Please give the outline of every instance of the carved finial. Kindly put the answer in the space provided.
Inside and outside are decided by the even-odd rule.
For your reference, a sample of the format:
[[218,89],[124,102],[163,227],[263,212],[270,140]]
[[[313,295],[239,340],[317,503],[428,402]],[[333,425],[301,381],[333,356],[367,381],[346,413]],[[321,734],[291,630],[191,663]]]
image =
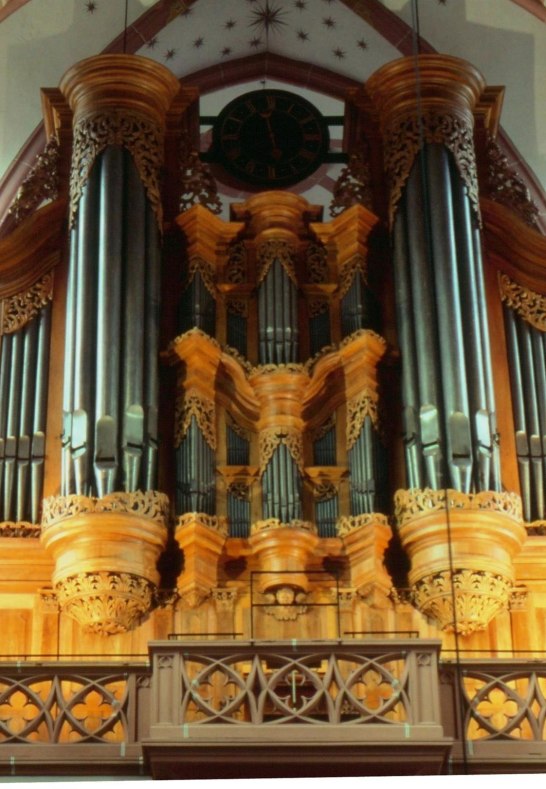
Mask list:
[[371,209],[372,203],[371,177],[369,163],[362,153],[351,154],[347,167],[343,168],[334,186],[333,197],[330,207],[330,215],[334,217],[355,204],[359,204]]
[[184,136],[180,144],[180,166],[181,182],[180,211],[186,211],[195,204],[199,204],[207,208],[214,214],[219,214],[222,210],[222,205],[218,196],[216,183],[208,168],[200,159],[198,151],[192,148],[188,138]]

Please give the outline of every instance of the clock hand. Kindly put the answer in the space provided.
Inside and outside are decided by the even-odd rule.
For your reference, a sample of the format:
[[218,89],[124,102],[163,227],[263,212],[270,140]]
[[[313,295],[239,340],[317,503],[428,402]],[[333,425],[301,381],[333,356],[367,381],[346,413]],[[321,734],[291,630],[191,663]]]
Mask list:
[[268,132],[269,137],[272,144],[271,156],[275,159],[279,159],[282,155],[282,151],[278,148],[274,132],[272,127],[270,118],[271,116],[271,111],[260,112],[261,117],[265,120]]

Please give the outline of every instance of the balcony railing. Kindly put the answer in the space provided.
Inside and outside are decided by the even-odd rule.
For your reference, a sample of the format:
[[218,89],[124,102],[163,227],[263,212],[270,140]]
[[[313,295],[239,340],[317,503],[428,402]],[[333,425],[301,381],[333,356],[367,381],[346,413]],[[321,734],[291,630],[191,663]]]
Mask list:
[[479,659],[438,663],[439,643],[431,640],[388,640],[381,641],[259,642],[225,641],[163,641],[150,644],[150,664],[71,662],[0,663],[0,773],[9,775],[106,773],[151,774],[157,777],[190,777],[272,775],[396,774],[447,771],[448,758],[454,772],[542,770],[546,757],[546,664],[542,661]]

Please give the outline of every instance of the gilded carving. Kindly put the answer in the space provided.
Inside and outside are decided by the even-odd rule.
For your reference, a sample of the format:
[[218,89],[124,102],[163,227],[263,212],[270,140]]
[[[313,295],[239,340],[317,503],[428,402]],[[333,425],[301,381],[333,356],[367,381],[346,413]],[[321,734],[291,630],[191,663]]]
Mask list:
[[191,423],[192,417],[195,417],[197,424],[210,448],[216,450],[215,406],[213,401],[201,397],[197,395],[180,392],[177,398],[175,409],[175,430],[174,445],[176,449],[179,446],[185,437]]
[[106,571],[98,572],[83,572],[63,579],[55,585],[55,593],[63,611],[78,621],[88,632],[104,635],[113,635],[126,632],[134,628],[142,616],[152,608],[154,588],[153,584],[145,578],[129,573]]
[[355,276],[358,272],[364,281],[366,277],[366,260],[360,255],[355,255],[344,263],[339,274],[339,295],[341,299],[347,294],[353,282]]
[[255,521],[251,527],[251,533],[254,534],[264,531],[274,529],[289,529],[302,530],[316,535],[316,526],[311,522],[298,519],[292,520],[289,522],[283,522],[276,518],[271,518],[263,520]]
[[336,415],[334,412],[331,416],[322,423],[313,434],[312,439],[314,443],[322,439],[328,433],[335,428],[336,422]]
[[226,517],[209,515],[202,513],[186,513],[179,517],[176,523],[176,528],[182,528],[186,526],[194,524],[196,521],[200,524],[224,537],[228,537],[228,521]]
[[0,522],[0,538],[38,538],[41,533],[41,529],[40,525],[22,521],[18,522],[10,521]]
[[388,526],[388,519],[384,514],[378,513],[364,513],[353,516],[343,516],[339,518],[337,526],[338,535],[343,538],[352,532],[361,528],[370,527],[374,526],[378,524]]
[[489,195],[493,200],[506,206],[515,212],[525,223],[534,228],[538,229],[539,210],[532,200],[528,189],[523,181],[514,168],[510,166],[508,159],[502,152],[498,143],[494,140],[490,139],[487,146],[488,182]]
[[244,482],[238,481],[230,484],[227,488],[227,493],[233,497],[241,501],[250,501],[250,489],[249,485]]
[[0,334],[12,333],[20,329],[34,318],[47,303],[53,299],[53,272],[49,272],[27,290],[4,299],[1,303],[1,309],[2,321]]
[[470,201],[477,217],[480,217],[477,171],[473,139],[473,128],[458,115],[428,111],[420,117],[414,115],[404,118],[387,130],[385,141],[386,160],[385,165],[390,188],[389,203],[389,217],[392,225],[397,207],[414,161],[423,144],[439,143],[448,148],[453,156],[461,177],[467,188]]
[[257,281],[260,285],[267,275],[273,263],[278,260],[289,278],[296,287],[298,286],[295,265],[295,259],[296,251],[294,245],[283,239],[269,239],[261,244],[258,250],[258,262]]
[[516,584],[511,591],[509,601],[509,611],[525,611],[527,608],[529,590],[527,586],[523,584]]
[[306,263],[307,279],[310,284],[322,284],[328,282],[328,257],[326,249],[322,244],[312,243],[307,247],[306,254]]
[[220,214],[222,210],[222,204],[218,194],[216,182],[209,169],[200,159],[198,151],[192,148],[187,136],[182,136],[179,153],[181,190],[179,205],[179,209],[182,213],[196,204],[202,205],[214,214]]
[[372,189],[370,168],[368,158],[361,153],[350,155],[348,164],[342,170],[333,187],[333,196],[330,206],[330,214],[333,218],[355,204],[359,204],[371,209],[372,205]]
[[262,475],[277,448],[281,444],[286,445],[292,458],[301,472],[303,473],[303,439],[301,433],[297,430],[286,427],[281,429],[277,428],[271,428],[261,431],[259,435],[259,453],[260,475]]
[[[512,588],[511,580],[488,571],[476,571],[469,569],[456,569],[452,572],[448,570],[425,576],[413,585],[413,599],[416,606],[422,613],[438,622],[441,629],[450,632],[455,631],[465,636],[484,629],[499,611],[507,605]],[[455,600],[455,613],[453,609],[453,600]]]
[[215,274],[215,270],[211,263],[198,256],[192,256],[188,262],[188,285],[192,280],[197,272],[201,275],[204,285],[212,296],[216,299]]
[[377,429],[378,421],[377,394],[370,389],[368,387],[356,397],[347,402],[347,424],[346,429],[347,449],[350,450],[356,442],[361,432],[364,422],[367,417],[371,419],[373,426]]
[[320,502],[329,500],[335,497],[338,492],[338,487],[334,482],[328,481],[320,481],[313,485],[312,490],[314,501]]
[[241,284],[246,282],[248,278],[248,258],[246,246],[244,242],[235,242],[229,248],[229,254],[225,274],[226,282],[233,284]]
[[327,299],[318,297],[316,298],[312,298],[308,300],[308,307],[309,317],[312,318],[318,317],[320,315],[328,312],[329,306],[329,302]]
[[264,612],[279,621],[294,621],[300,616],[307,612],[307,607],[305,603],[308,595],[302,591],[297,591],[289,585],[278,588],[272,592],[263,595],[264,604]]
[[136,515],[154,521],[159,524],[164,524],[169,515],[169,503],[168,498],[165,494],[155,491],[136,491],[134,492],[114,492],[102,498],[82,496],[82,495],[55,496],[43,499],[42,522],[42,530],[60,521],[68,519],[83,513],[99,513],[116,512]]
[[228,314],[233,315],[240,317],[247,318],[248,316],[248,302],[243,299],[229,299],[226,304],[226,307]]
[[403,489],[395,492],[395,516],[400,527],[422,515],[449,510],[465,510],[490,511],[504,514],[520,522],[522,518],[522,509],[521,498],[516,493],[506,492],[484,491],[473,493],[464,493],[453,489],[445,490],[419,489]]
[[8,215],[13,216],[17,225],[24,219],[35,211],[42,203],[56,199],[58,195],[59,181],[58,167],[59,163],[59,143],[54,136],[47,143],[43,151],[37,156],[33,165],[20,186],[8,210]]
[[107,113],[98,113],[84,117],[73,128],[73,148],[70,183],[70,201],[69,224],[73,225],[79,202],[93,165],[98,155],[107,147],[111,145],[123,146],[130,152],[155,214],[160,229],[162,225],[162,214],[159,178],[163,160],[163,131],[158,124],[134,112],[113,110]]
[[540,294],[522,286],[511,280],[506,274],[499,272],[499,284],[501,299],[504,303],[518,314],[525,321],[538,330],[542,332],[546,331],[546,296]]
[[226,423],[234,433],[242,439],[248,442],[250,440],[250,436],[249,431],[239,425],[231,415],[229,412],[226,412]]

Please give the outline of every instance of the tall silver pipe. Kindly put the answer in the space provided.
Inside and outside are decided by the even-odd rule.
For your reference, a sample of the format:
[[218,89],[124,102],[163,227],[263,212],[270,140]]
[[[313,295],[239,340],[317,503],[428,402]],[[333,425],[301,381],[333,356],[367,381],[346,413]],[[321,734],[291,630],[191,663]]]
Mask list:
[[393,255],[395,298],[399,345],[400,345],[402,368],[401,384],[403,413],[403,437],[406,463],[407,485],[411,488],[424,488],[419,421],[419,408],[417,370],[417,361],[415,353],[414,323],[412,319],[412,302],[409,272],[410,264],[408,257],[404,208],[399,211],[394,221]]
[[31,487],[30,506],[31,520],[34,524],[38,522],[43,487],[44,473],[46,416],[48,381],[50,339],[51,331],[51,305],[49,304],[42,308],[37,319],[38,327],[36,362],[36,381],[35,398],[32,429],[31,456]]
[[12,334],[0,336],[0,516],[2,520],[7,520],[7,516],[5,512],[5,503],[4,498],[5,482],[4,478],[6,470],[5,463],[6,455],[8,407],[10,394],[11,378]]
[[535,391],[534,395],[537,407],[538,413],[540,444],[540,453],[542,472],[542,479],[543,483],[537,493],[536,499],[538,519],[544,519],[545,515],[544,486],[546,479],[546,371],[542,337],[542,333],[533,327],[530,331],[533,354],[533,366],[535,373]]
[[[71,229],[69,269],[67,288],[67,293],[65,327],[65,355],[63,377],[63,423],[61,459],[61,494],[66,496],[74,490],[74,478],[72,460],[72,425],[74,408],[74,378],[76,358],[75,351],[76,322],[78,313],[76,307],[76,294],[78,259],[78,223]],[[83,196],[80,203],[80,213],[84,198]]]
[[21,385],[23,362],[23,351],[24,347],[23,330],[19,329],[11,335],[12,348],[10,384],[9,388],[6,430],[4,489],[4,517],[8,520],[13,520],[15,516],[16,506],[15,498],[16,494],[16,466],[18,450],[18,444],[19,422],[21,402]]
[[[542,468],[542,446],[537,399],[537,390],[533,360],[533,350],[531,336],[532,329],[526,321],[517,318],[516,325],[521,364],[528,440],[532,488],[536,514],[544,511],[544,498]],[[537,518],[542,516],[537,514]]]
[[415,339],[414,360],[418,373],[419,409],[419,429],[426,475],[426,485],[438,489],[444,484],[443,469],[445,458],[445,439],[441,390],[439,370],[440,360],[437,308],[435,298],[435,280],[431,255],[430,231],[426,189],[426,154],[423,150],[417,159],[409,177],[405,205],[406,230],[411,264],[409,268],[413,315],[413,330]]
[[275,349],[275,355],[274,359],[276,364],[281,364],[290,361],[290,346],[289,333],[290,327],[289,300],[288,302],[289,295],[285,286],[286,275],[281,265],[279,260],[275,260],[271,269],[272,276],[274,285],[273,294],[275,308],[274,317]]
[[128,151],[123,151],[125,175],[124,186],[125,208],[123,222],[127,229],[124,253],[123,290],[122,294],[123,308],[123,355],[121,360],[122,370],[123,408],[121,437],[123,480],[124,490],[133,491],[139,487],[144,442],[143,371],[144,328],[146,320],[145,301],[146,237],[145,209],[146,200],[137,170]]
[[99,231],[97,293],[97,329],[94,469],[98,496],[102,497],[115,490],[118,467],[118,436],[120,412],[120,362],[122,263],[122,203],[120,196],[124,173],[122,147],[110,146],[102,153]]
[[158,365],[160,289],[160,281],[161,259],[158,227],[151,206],[147,204],[145,208],[146,238],[146,251],[147,257],[145,289],[144,378],[144,401],[146,405],[145,433],[145,463],[144,486],[146,490],[156,489],[157,485],[158,441],[159,373]]
[[17,470],[16,517],[18,521],[27,520],[30,516],[30,472],[31,440],[33,424],[35,401],[36,364],[37,350],[38,328],[39,322],[36,318],[26,325],[22,331],[23,337],[23,356],[20,382],[21,400],[19,419],[17,458]]
[[467,379],[464,355],[464,337],[460,307],[460,292],[457,274],[455,234],[448,153],[441,144],[428,144],[425,150],[427,166],[426,172],[431,221],[430,226],[436,288],[438,332],[441,350],[440,363],[442,374],[442,387],[447,431],[447,464],[450,474],[452,487],[467,492],[471,490],[472,476],[472,445],[470,431]]

